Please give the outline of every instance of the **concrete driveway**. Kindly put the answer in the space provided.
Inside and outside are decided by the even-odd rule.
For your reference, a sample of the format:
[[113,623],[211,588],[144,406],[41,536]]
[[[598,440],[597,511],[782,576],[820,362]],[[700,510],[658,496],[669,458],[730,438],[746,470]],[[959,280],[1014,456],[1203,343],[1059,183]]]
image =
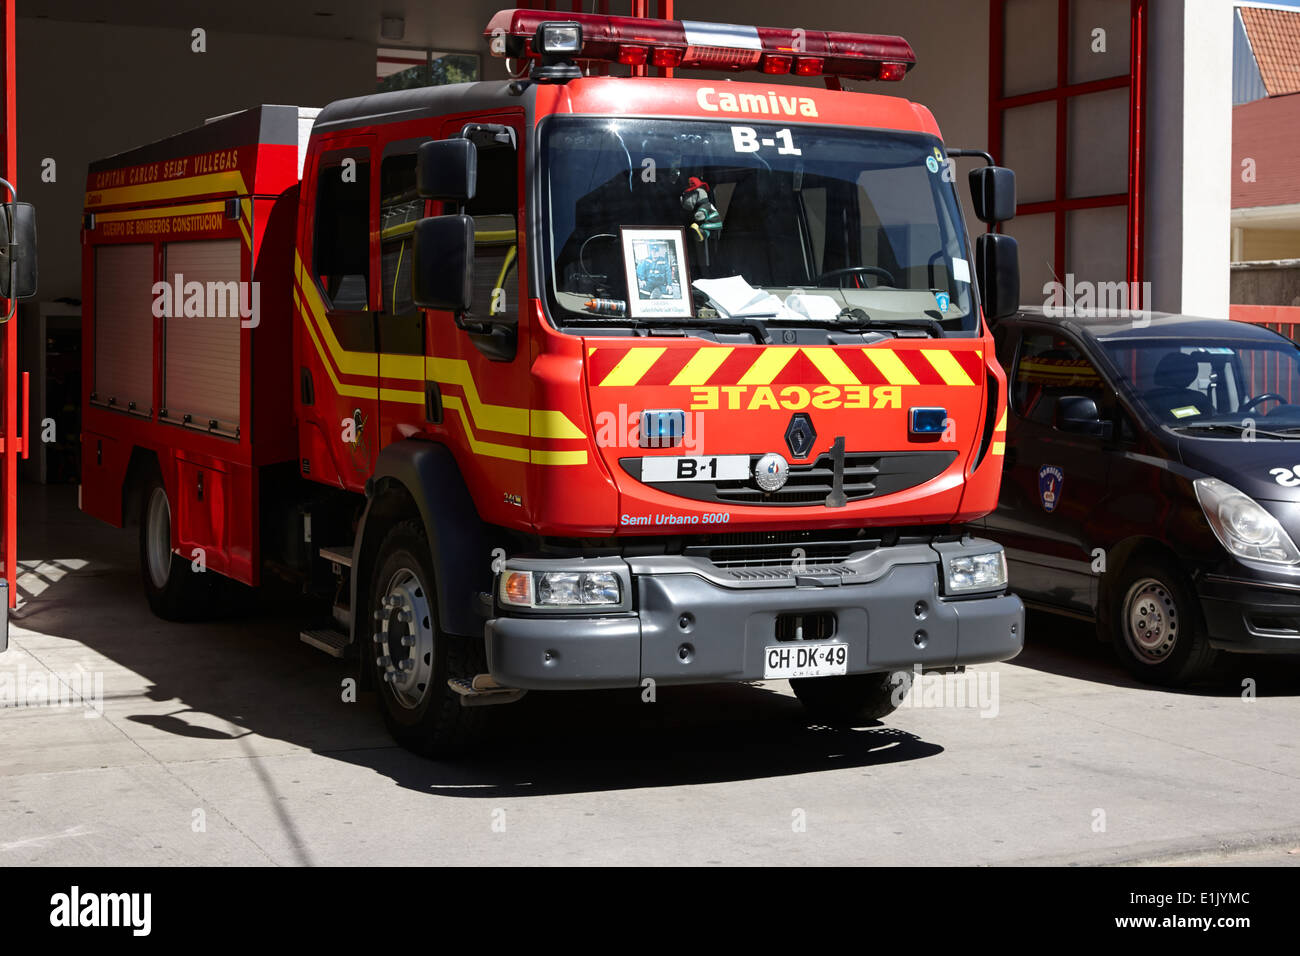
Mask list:
[[[1244,660],[1221,687],[1174,693],[1135,685],[1083,626],[1030,616],[1027,651],[1012,663],[975,669],[961,683],[932,681],[881,726],[846,731],[807,726],[785,682],[660,690],[652,704],[633,691],[531,696],[499,710],[495,745],[469,762],[450,764],[419,759],[392,745],[368,694],[354,704],[342,700],[349,667],[297,641],[297,624],[287,611],[200,625],[171,625],[151,617],[138,584],[133,533],[110,530],[75,511],[75,489],[24,488],[20,542],[25,601],[0,664],[0,865],[63,864],[818,864],[1197,863],[1300,864],[1300,666],[1271,659]],[[79,690],[69,704],[45,707],[40,691]]]

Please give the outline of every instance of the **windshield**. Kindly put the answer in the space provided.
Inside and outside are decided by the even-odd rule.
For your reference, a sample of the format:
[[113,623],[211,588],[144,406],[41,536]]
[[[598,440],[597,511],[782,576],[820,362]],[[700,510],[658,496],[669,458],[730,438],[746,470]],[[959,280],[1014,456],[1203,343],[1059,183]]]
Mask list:
[[614,321],[662,325],[733,319],[790,325],[906,327],[910,323],[933,334],[972,333],[977,329],[964,231],[939,141],[931,136],[875,130],[713,122],[552,117],[544,130],[544,174],[548,217],[546,293],[557,325]]
[[1275,342],[1247,339],[1218,338],[1196,341],[1115,339],[1101,343],[1135,399],[1163,424],[1183,432],[1236,437],[1248,426],[1260,437],[1300,436],[1300,381],[1300,352],[1294,344],[1279,337]]

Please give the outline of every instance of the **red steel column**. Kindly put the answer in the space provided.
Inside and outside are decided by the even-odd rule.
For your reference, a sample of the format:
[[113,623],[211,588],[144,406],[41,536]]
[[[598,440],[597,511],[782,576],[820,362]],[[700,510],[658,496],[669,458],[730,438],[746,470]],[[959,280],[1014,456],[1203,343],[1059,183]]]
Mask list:
[[[3,450],[0,454],[0,506],[3,510],[3,526],[0,530],[0,551],[3,555],[3,576],[8,583],[8,601],[10,609],[16,606],[16,542],[17,458],[20,450],[17,435],[17,316],[0,331],[0,362],[3,366],[3,392],[0,396],[0,403],[3,407]],[[15,48],[14,39],[16,0],[0,0],[0,57],[3,61],[4,91],[0,107],[3,116],[0,125],[0,174],[17,188],[16,109]]]

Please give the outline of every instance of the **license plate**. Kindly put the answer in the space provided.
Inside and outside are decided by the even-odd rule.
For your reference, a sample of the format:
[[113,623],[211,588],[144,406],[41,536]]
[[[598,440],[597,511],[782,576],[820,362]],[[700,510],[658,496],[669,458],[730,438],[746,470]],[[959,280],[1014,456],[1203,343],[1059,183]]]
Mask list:
[[646,482],[744,480],[750,476],[749,455],[727,455],[706,457],[676,456],[649,456],[641,458],[641,481]]
[[808,645],[789,642],[765,647],[764,672],[765,679],[817,677],[843,675],[847,673],[848,644],[836,643]]

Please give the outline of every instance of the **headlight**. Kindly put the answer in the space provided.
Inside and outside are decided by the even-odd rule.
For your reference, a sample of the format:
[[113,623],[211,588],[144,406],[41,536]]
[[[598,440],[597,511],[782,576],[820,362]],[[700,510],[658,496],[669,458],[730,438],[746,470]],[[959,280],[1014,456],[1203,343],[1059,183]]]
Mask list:
[[980,554],[966,554],[951,558],[947,565],[946,593],[956,593],[1000,589],[1005,588],[1007,583],[1007,571],[1004,551],[999,551]]
[[1275,517],[1255,501],[1227,483],[1213,478],[1200,478],[1193,482],[1197,498],[1211,528],[1220,542],[1230,553],[1245,558],[1274,564],[1294,564],[1300,561],[1300,552]]
[[506,569],[501,576],[499,588],[500,599],[503,604],[526,607],[552,607],[617,605],[622,602],[621,587],[618,575],[608,571],[593,572],[547,571],[532,572]]

